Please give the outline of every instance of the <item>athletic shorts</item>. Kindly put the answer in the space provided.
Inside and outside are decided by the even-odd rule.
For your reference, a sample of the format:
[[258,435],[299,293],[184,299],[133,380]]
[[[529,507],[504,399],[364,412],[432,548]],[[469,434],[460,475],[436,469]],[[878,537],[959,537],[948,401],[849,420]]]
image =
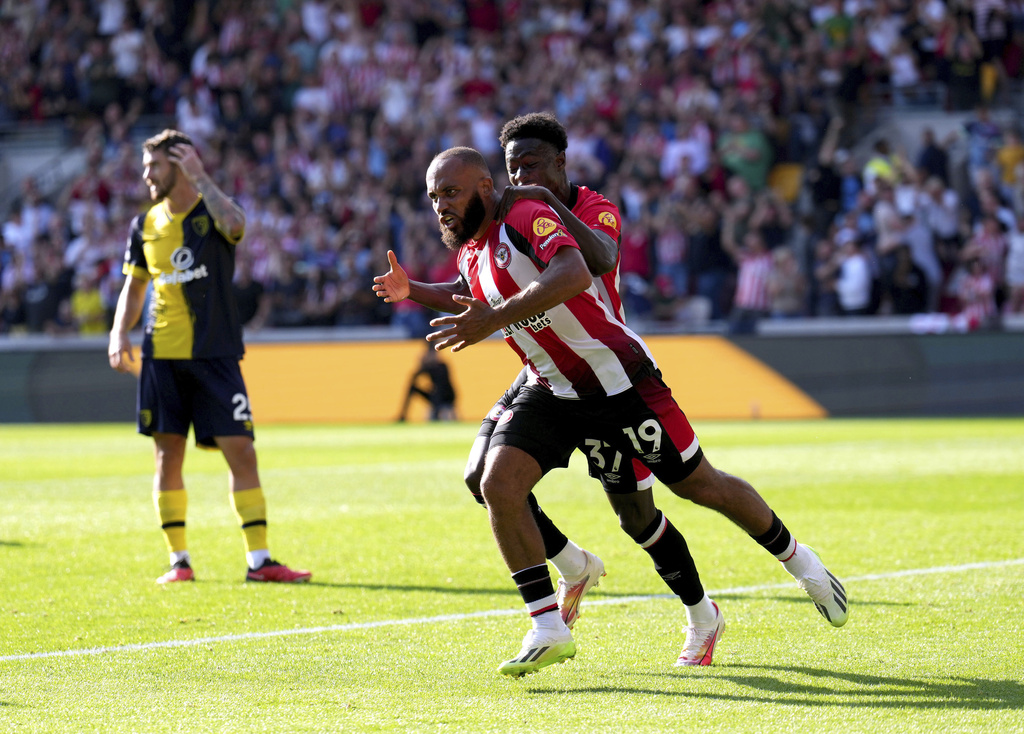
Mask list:
[[[633,460],[633,473],[616,471],[611,471],[600,452],[594,450],[600,443],[590,439],[578,447],[587,459],[589,475],[593,478],[600,480],[606,492],[618,494],[627,494],[651,488],[655,481],[653,473],[639,461]],[[489,444],[500,416],[514,401],[526,382],[527,374],[524,370],[494,405],[482,422],[477,436],[486,438]],[[563,468],[568,467],[569,457],[567,456],[564,463],[557,465]]]
[[231,357],[210,359],[174,360],[144,358],[142,362],[137,399],[137,424],[139,433],[150,436],[156,433],[188,435],[190,425],[194,428],[196,445],[216,449],[215,436],[245,436],[255,438],[249,400],[238,360]]
[[698,440],[684,413],[672,397],[670,389],[657,375],[640,380],[633,388],[614,396],[574,400],[555,397],[550,391],[537,385],[524,386],[510,405],[497,419],[491,439],[491,446],[513,445],[529,454],[539,463],[543,472],[566,465],[573,449],[580,447],[587,456],[592,476],[598,471],[607,492],[626,493],[638,482],[632,468],[637,464],[644,466],[665,484],[673,484],[686,478],[696,469],[703,456]]

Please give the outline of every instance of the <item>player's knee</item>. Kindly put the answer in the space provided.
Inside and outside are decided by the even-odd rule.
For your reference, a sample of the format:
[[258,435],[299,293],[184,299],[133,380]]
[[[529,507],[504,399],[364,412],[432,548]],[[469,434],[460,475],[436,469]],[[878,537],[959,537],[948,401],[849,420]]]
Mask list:
[[729,476],[713,468],[710,468],[706,471],[696,472],[686,479],[671,485],[670,489],[678,496],[710,509],[720,510],[728,504],[728,482]]
[[618,517],[618,524],[629,537],[634,537],[645,530],[657,515],[657,509],[649,496],[643,496],[643,492],[636,492],[632,494],[615,495],[614,500],[609,497],[613,509]]
[[485,465],[486,453],[488,445],[485,437],[478,436],[473,445],[464,470],[464,482],[471,493],[480,504],[485,504],[481,490]]
[[176,438],[162,437],[161,440],[156,441],[154,445],[154,453],[156,468],[159,473],[172,473],[179,470],[183,464],[186,444],[184,440],[177,440]]
[[524,487],[512,482],[497,480],[492,477],[485,477],[481,485],[480,496],[492,514],[518,514],[522,512],[522,507],[526,505],[530,487]]
[[464,482],[471,493],[483,504],[481,485],[483,470],[482,464],[469,463],[464,472]]

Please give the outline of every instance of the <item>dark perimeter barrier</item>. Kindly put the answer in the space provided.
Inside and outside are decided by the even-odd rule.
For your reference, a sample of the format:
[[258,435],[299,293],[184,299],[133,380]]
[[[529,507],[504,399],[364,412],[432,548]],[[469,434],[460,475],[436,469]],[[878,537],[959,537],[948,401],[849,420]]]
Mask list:
[[[871,326],[840,333],[819,333],[825,324],[800,330],[791,324],[764,330],[760,336],[727,337],[719,334],[645,337],[680,405],[692,419],[792,419],[825,417],[1024,416],[1024,330],[959,334],[914,334],[901,327],[888,334],[877,319]],[[342,336],[336,331],[247,334],[247,354],[242,364],[258,422],[388,422],[396,419],[410,376],[422,355],[423,343],[383,330]],[[0,422],[135,422],[135,381],[133,377],[113,372],[106,361],[106,339],[27,337],[0,340]],[[490,339],[457,354],[445,354],[458,395],[457,416],[468,421],[480,420],[520,369],[513,353],[498,339]],[[424,420],[425,409],[410,415],[411,420]]]

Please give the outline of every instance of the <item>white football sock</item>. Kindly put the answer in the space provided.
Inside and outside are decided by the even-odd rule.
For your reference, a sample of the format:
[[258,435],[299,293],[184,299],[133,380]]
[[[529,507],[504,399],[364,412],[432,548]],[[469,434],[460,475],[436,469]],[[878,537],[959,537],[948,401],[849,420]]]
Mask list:
[[270,559],[269,549],[261,549],[259,550],[251,551],[246,553],[247,562],[250,569],[256,569],[263,564],[263,562]]
[[695,605],[684,605],[688,622],[688,626],[699,628],[709,628],[714,627],[717,618],[718,612],[709,597],[705,594],[703,598]]
[[784,568],[795,578],[799,579],[803,577],[811,566],[813,562],[813,554],[804,546],[799,544],[794,540],[795,548],[788,559],[782,561]]
[[558,571],[561,576],[566,579],[574,579],[580,577],[585,572],[587,561],[587,557],[583,550],[569,539],[564,549],[550,559],[549,559]]
[[190,555],[188,550],[170,552],[170,563],[172,566],[176,563],[180,561],[185,561],[190,563]]
[[551,632],[563,635],[570,632],[564,623],[559,612],[555,610],[532,617],[531,620],[532,625],[535,630]]

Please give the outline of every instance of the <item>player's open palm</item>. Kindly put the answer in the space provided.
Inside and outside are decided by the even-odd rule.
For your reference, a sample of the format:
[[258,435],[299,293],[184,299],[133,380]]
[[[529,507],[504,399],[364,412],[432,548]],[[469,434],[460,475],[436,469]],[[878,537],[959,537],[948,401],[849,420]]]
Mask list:
[[385,275],[374,276],[373,290],[379,298],[384,298],[385,303],[395,303],[406,299],[410,293],[409,279],[407,274],[398,262],[396,255],[391,249],[387,253],[390,269]]

